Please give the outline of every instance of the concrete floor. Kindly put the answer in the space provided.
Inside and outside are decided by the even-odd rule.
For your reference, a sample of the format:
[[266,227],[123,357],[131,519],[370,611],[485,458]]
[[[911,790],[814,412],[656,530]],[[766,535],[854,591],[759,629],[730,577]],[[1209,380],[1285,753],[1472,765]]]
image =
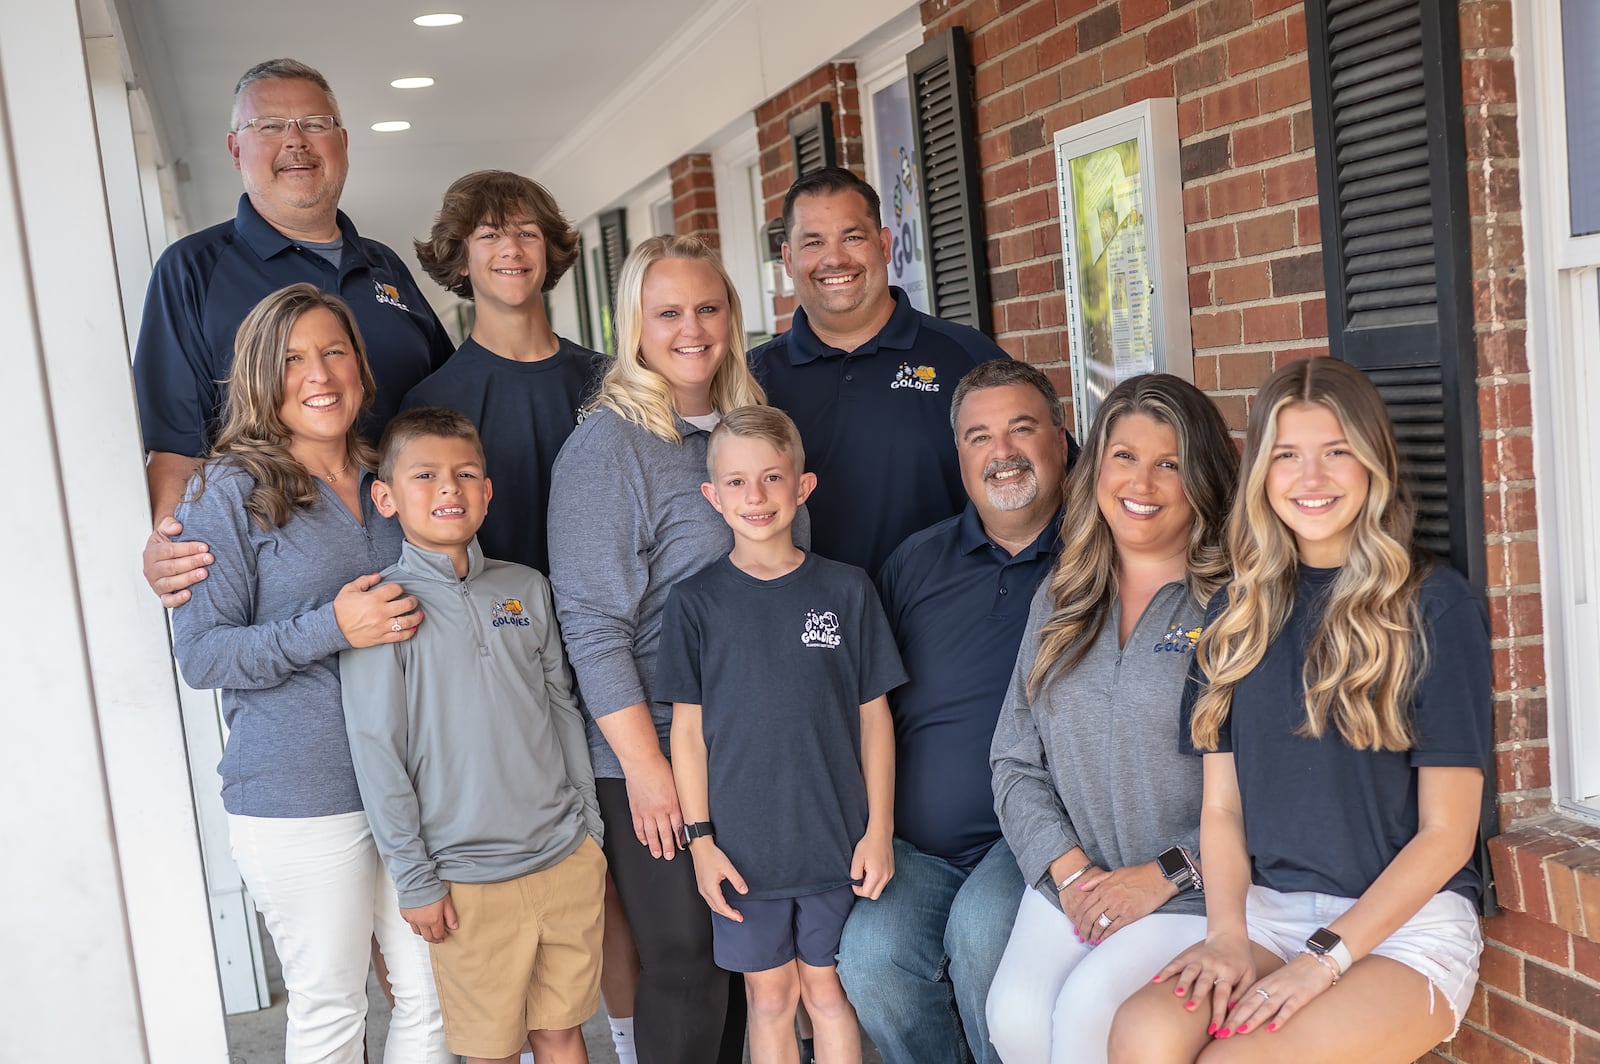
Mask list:
[[[230,1016],[226,1020],[231,1064],[282,1064],[285,1023],[285,997],[278,962],[269,936],[263,927],[262,934],[269,985],[274,1005],[270,1009]],[[367,1039],[370,1064],[382,1064],[389,1011],[387,1002],[374,978],[369,978],[368,989],[369,1006]],[[602,1010],[584,1024],[583,1030],[591,1064],[617,1064],[605,1015]],[[863,1064],[882,1064],[881,1057],[863,1033]]]

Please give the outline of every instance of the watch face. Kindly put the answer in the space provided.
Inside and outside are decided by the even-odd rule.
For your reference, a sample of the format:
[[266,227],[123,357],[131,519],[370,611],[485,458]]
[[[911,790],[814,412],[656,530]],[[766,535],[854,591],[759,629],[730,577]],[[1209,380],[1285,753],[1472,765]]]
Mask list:
[[1340,944],[1342,940],[1338,935],[1326,928],[1318,928],[1307,940],[1306,945],[1317,953],[1326,953]]
[[1181,851],[1177,847],[1172,847],[1158,855],[1158,865],[1163,876],[1170,880],[1186,871],[1188,866]]

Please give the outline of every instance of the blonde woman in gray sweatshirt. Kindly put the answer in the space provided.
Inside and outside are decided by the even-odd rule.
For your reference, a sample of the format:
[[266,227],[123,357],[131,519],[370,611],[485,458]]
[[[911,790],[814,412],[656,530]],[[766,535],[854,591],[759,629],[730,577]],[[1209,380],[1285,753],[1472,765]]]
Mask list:
[[1172,953],[1205,935],[1198,848],[1201,767],[1178,749],[1180,699],[1208,599],[1229,573],[1223,530],[1234,484],[1237,457],[1220,416],[1205,394],[1173,375],[1144,375],[1124,382],[1107,395],[1069,480],[1059,562],[1037,593],[990,751],[996,812],[1027,884],[1013,931],[989,994],[988,1017],[992,1042],[1006,1064],[1091,1064],[1106,1061],[1108,1031],[1121,1001],[1151,978]]

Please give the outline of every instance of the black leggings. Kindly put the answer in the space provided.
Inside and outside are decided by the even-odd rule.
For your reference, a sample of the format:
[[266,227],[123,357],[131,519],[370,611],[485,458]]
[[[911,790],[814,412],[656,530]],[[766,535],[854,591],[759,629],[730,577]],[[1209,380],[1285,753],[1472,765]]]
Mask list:
[[713,960],[710,911],[698,892],[691,859],[681,851],[671,862],[655,858],[635,837],[624,779],[596,779],[597,797],[605,827],[605,855],[636,945],[641,967],[635,997],[635,1033],[639,1064],[741,1064],[743,1053],[746,1011],[742,977],[717,968]]

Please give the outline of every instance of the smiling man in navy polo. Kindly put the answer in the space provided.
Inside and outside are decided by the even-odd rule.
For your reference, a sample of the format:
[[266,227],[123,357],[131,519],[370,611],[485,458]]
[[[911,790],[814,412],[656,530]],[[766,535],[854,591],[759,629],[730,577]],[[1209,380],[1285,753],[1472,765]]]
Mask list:
[[789,331],[753,351],[750,361],[772,404],[786,410],[798,425],[811,470],[820,484],[807,502],[816,552],[875,572],[905,536],[962,510],[965,497],[948,421],[951,394],[962,375],[981,362],[1009,357],[992,340],[973,329],[918,312],[903,291],[887,284],[891,236],[881,222],[879,197],[871,186],[846,169],[831,167],[808,174],[792,185],[785,199],[783,260],[800,300]]
[[955,386],[947,432],[953,431],[966,500],[965,510],[910,536],[892,553],[877,577],[881,597],[910,680],[889,695],[896,736],[895,876],[878,900],[857,902],[846,925],[839,954],[840,975],[863,1025],[888,1064],[998,1064],[985,1023],[985,1000],[1011,931],[1025,883],[993,812],[989,747],[1027,621],[1031,599],[1056,562],[1065,470],[1077,454],[1052,386],[1041,370],[1009,359],[980,364]]
[[347,136],[327,80],[313,68],[288,58],[256,64],[236,84],[227,144],[244,186],[235,218],[178,240],[160,256],[150,281],[133,364],[155,528],[145,552],[145,575],[170,607],[188,599],[187,587],[203,576],[204,544],[168,542],[179,531],[171,517],[186,484],[215,437],[239,323],[261,298],[292,283],[307,282],[343,297],[352,307],[379,391],[360,428],[375,440],[409,390],[451,356],[453,345],[397,254],[381,243],[361,237],[338,205],[347,173]]

